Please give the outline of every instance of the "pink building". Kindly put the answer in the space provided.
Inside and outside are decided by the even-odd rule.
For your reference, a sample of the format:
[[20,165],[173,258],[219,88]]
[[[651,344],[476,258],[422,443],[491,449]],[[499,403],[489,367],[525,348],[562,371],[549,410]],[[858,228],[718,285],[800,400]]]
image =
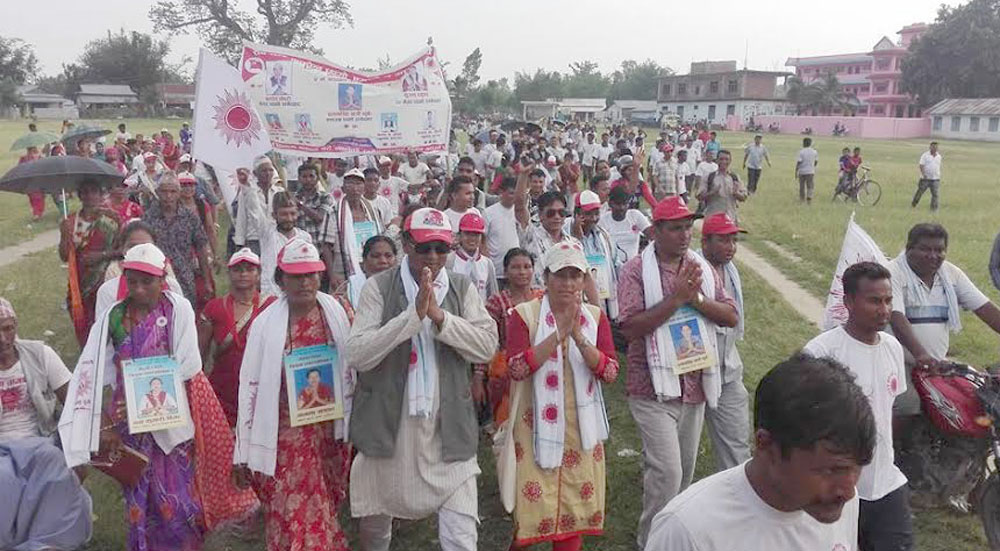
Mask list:
[[786,66],[794,67],[796,75],[807,83],[824,78],[828,74],[834,74],[846,92],[856,95],[860,103],[856,111],[857,116],[910,118],[922,116],[914,98],[901,92],[902,62],[912,41],[928,29],[925,23],[907,25],[899,31],[900,39],[897,44],[885,36],[869,52],[810,57],[790,58],[786,61]]

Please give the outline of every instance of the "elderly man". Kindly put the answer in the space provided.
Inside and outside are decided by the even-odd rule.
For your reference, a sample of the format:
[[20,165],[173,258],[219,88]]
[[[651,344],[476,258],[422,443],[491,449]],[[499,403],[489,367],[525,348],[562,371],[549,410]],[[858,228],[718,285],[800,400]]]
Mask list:
[[745,320],[741,279],[736,264],[732,261],[737,250],[738,233],[746,233],[725,213],[720,212],[709,216],[705,219],[702,228],[701,253],[722,280],[727,294],[734,299],[739,317],[739,323],[733,328],[718,327],[717,338],[722,379],[722,385],[717,407],[706,410],[706,419],[717,470],[726,470],[742,463],[750,458],[749,437],[749,396],[743,380],[743,363],[735,342],[743,339]]
[[717,157],[717,170],[713,173],[708,174],[702,181],[699,191],[699,204],[704,206],[704,216],[722,212],[726,214],[732,219],[736,221],[738,204],[746,200],[748,193],[736,174],[729,171],[731,160],[731,153],[727,150],[720,150]]
[[62,451],[55,445],[54,436],[58,422],[57,410],[64,400],[71,374],[57,354],[42,342],[17,338],[17,316],[7,299],[0,298],[0,492],[6,504],[0,508],[0,549],[21,550],[50,549],[77,549],[90,539],[92,527],[92,509],[90,497],[82,487],[75,473],[67,467]]
[[350,439],[358,451],[351,473],[350,491],[352,516],[360,518],[360,539],[365,551],[388,551],[393,518],[421,519],[437,512],[441,549],[446,550],[476,550],[478,513],[476,478],[480,471],[477,463],[478,425],[470,384],[473,363],[489,363],[497,347],[497,328],[468,279],[443,269],[454,238],[447,217],[436,209],[420,208],[404,221],[404,247],[408,253],[401,264],[369,279],[363,289],[346,352],[348,363],[359,372],[350,423]]
[[[704,258],[689,250],[694,215],[679,197],[673,196],[660,201],[653,210],[653,242],[623,266],[619,279],[619,311],[621,330],[628,342],[626,390],[630,409],[643,442],[643,506],[637,536],[639,549],[644,549],[652,517],[692,481],[706,402],[710,408],[717,408],[723,380],[716,344],[717,326],[736,327],[739,321],[739,314],[733,301],[726,294],[722,279]],[[706,352],[698,355],[702,361],[679,358],[674,343],[682,325],[696,324],[701,338],[706,341]]]
[[[276,185],[276,170],[270,159],[266,157],[260,157],[254,162],[253,173],[257,185],[241,186],[237,199],[239,203],[245,202],[244,193],[256,193],[261,204],[265,205],[268,211],[272,208],[273,200],[276,193],[286,190],[283,186]],[[238,248],[247,247],[260,255],[260,237],[255,228],[249,223],[246,209],[238,209],[236,213],[234,242]]]

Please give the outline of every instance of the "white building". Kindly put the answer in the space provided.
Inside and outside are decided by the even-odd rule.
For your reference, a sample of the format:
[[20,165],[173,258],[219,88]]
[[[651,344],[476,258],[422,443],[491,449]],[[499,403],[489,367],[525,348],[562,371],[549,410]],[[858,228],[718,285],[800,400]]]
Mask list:
[[606,109],[606,98],[572,98],[554,99],[550,98],[542,101],[521,101],[524,120],[536,120],[547,117],[557,117],[577,121],[593,121],[597,115]]
[[1000,98],[980,98],[976,99],[946,99],[939,102],[925,112],[931,120],[931,136],[935,138],[957,139],[981,141],[1000,141]]
[[658,103],[654,100],[615,100],[604,112],[604,120],[615,123],[626,122],[630,122],[632,118],[633,114],[648,118],[652,114],[658,114],[660,109]]

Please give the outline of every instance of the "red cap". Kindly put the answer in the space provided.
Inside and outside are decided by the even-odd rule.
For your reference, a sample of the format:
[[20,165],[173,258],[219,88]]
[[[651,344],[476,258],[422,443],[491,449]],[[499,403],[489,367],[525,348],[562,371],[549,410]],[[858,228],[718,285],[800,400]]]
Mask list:
[[415,211],[405,220],[403,230],[407,232],[416,243],[423,243],[435,241],[441,241],[451,245],[453,241],[452,229],[448,218],[439,210],[425,207]]
[[668,143],[661,147],[661,151],[665,153],[670,152],[672,152],[674,148],[673,145]]
[[318,251],[315,246],[299,238],[295,238],[287,243],[279,252],[277,258],[277,265],[283,272],[291,274],[303,274],[321,272],[325,271],[326,267],[325,263],[321,260]]
[[485,234],[486,232],[484,219],[478,214],[474,212],[469,212],[460,219],[459,228],[459,232],[465,232]]
[[726,235],[738,233],[746,233],[746,230],[741,228],[724,212],[719,212],[706,217],[703,222],[702,231],[702,235]]
[[596,193],[590,190],[584,190],[577,195],[575,201],[575,207],[585,211],[591,211],[596,209],[600,209],[601,205],[600,198]]
[[669,196],[660,201],[653,210],[653,222],[675,220],[691,218],[697,217],[696,214],[690,211],[682,198],[678,196]]

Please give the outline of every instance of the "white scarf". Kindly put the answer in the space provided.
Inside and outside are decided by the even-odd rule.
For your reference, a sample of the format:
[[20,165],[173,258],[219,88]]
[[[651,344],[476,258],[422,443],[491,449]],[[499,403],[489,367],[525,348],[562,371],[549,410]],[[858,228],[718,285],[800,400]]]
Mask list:
[[360,264],[362,255],[357,245],[354,233],[354,227],[352,211],[346,197],[342,197],[339,202],[338,210],[340,219],[339,228],[339,237],[342,251],[347,257],[351,270],[351,274],[363,273]]
[[[954,285],[947,268],[947,263],[943,263],[937,273],[946,298],[948,309],[948,320],[947,325],[950,331],[954,333],[960,332],[962,328],[960,317],[961,310],[960,310]],[[905,283],[907,287],[916,289],[924,283],[915,273],[910,266],[906,258],[904,251],[893,260],[899,267],[903,275],[906,279]]]
[[[732,283],[733,289],[733,296],[736,306],[739,318],[737,326],[730,328],[726,328],[721,326],[717,326],[717,332],[720,334],[726,334],[732,336],[738,340],[743,340],[745,330],[744,313],[744,307],[741,278],[734,261],[729,261],[721,267]],[[698,249],[697,253],[702,256],[702,251]]]
[[[116,384],[114,357],[115,352],[109,336],[109,314],[119,301],[101,313],[101,318],[93,325],[68,387],[65,405],[59,421],[59,432],[68,466],[73,467],[89,463],[92,453],[99,451],[103,390],[104,386]],[[166,290],[164,294],[173,304],[173,318],[170,332],[172,356],[179,366],[179,373],[185,382],[201,372],[202,365],[195,322],[195,314],[189,302],[181,295]],[[174,447],[193,438],[194,429],[188,410],[185,414],[189,421],[184,426],[152,432],[154,439],[164,453],[169,454]]]
[[[646,358],[657,399],[665,401],[681,397],[680,378],[675,374],[673,365],[667,353],[670,334],[665,322],[645,338]],[[645,308],[649,310],[663,300],[663,290],[659,265],[655,252],[655,243],[650,243],[641,253],[643,287]],[[708,406],[715,409],[721,390],[721,375],[718,363],[718,353],[715,353],[716,364],[711,367],[701,370],[702,383]],[[702,257],[696,253],[690,251],[684,260],[696,262],[702,267],[702,294],[707,297],[715,297],[715,274],[710,264]],[[710,331],[704,337],[707,345],[717,350],[716,331]],[[705,323],[714,328],[715,324],[705,318]]]
[[357,309],[360,305],[361,292],[368,277],[363,273],[356,273],[350,276],[347,281],[348,298],[353,308]]
[[[563,346],[557,346],[555,356],[550,357],[532,376],[534,404],[534,445],[536,462],[541,469],[557,468],[562,464],[566,429],[565,392]],[[576,401],[576,412],[583,450],[591,450],[598,442],[608,439],[609,425],[600,383],[591,371],[575,342],[570,341],[568,345],[569,363],[573,373],[573,383]],[[533,344],[537,346],[558,329],[546,294],[542,300],[538,323]],[[594,345],[597,341],[597,322],[584,305],[581,309],[581,329],[586,340]]]
[[604,268],[609,285],[609,298],[605,299],[607,302],[607,308],[606,312],[610,320],[617,320],[619,315],[618,298],[618,271],[615,265],[615,246],[611,241],[610,236],[604,228],[595,225],[591,236],[585,236],[585,238],[593,239],[605,260],[605,264]]
[[[433,324],[428,315],[424,317],[421,331],[411,338],[411,363],[409,367],[407,382],[408,404],[408,415],[416,417],[430,417],[432,410],[438,376],[437,360]],[[413,305],[420,286],[414,279],[411,273],[408,256],[404,256],[400,266],[400,274],[408,304]],[[450,282],[445,269],[441,269],[432,283],[434,290],[434,299],[440,307],[449,290]]]
[[[251,326],[240,372],[234,464],[245,464],[252,470],[270,476],[274,475],[276,462],[281,384],[284,369],[283,358],[285,351],[289,313],[287,297],[283,296],[258,315]],[[350,324],[343,307],[332,296],[317,292],[317,301],[332,335],[333,345],[337,350],[337,373],[339,380],[334,383],[342,386],[344,399],[344,419],[335,421],[334,428],[336,438],[346,441],[353,400],[355,376],[346,363],[345,345],[350,331]]]
[[488,259],[486,259],[477,251],[474,257],[470,257],[460,247],[454,251],[453,267],[452,271],[456,273],[468,276],[476,289],[485,302],[486,296],[487,281],[489,277],[489,270],[486,262],[492,262]]

